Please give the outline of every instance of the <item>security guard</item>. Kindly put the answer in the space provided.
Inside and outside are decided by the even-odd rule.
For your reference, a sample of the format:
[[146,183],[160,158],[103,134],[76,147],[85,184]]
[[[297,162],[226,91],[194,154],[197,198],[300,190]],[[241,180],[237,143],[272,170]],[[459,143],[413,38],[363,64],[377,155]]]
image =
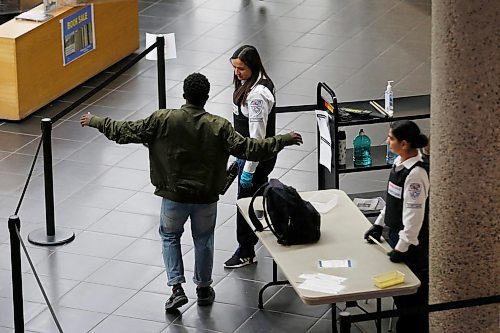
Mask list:
[[[388,242],[393,249],[388,255],[393,262],[405,262],[422,283],[416,294],[393,297],[398,309],[428,305],[428,253],[429,243],[428,220],[429,166],[428,159],[424,159],[419,149],[426,146],[429,139],[421,133],[417,125],[411,121],[406,120],[393,123],[389,131],[387,142],[390,146],[391,151],[399,155],[395,161],[390,174],[387,190],[386,206],[381,212],[374,224],[365,234],[364,238],[371,243],[369,235],[380,241],[384,225],[389,227],[389,237]],[[405,333],[417,332],[422,333],[428,332],[428,314],[423,315],[401,315],[395,327],[398,333]]]
[[[260,139],[274,136],[276,127],[275,100],[275,89],[272,80],[268,77],[256,47],[245,45],[236,50],[230,60],[234,70],[234,80],[235,90],[233,96],[233,117],[235,130],[243,136]],[[238,178],[238,199],[252,196],[257,189],[268,180],[268,176],[272,171],[276,162],[276,157],[265,161],[257,162],[238,160],[239,169]],[[254,247],[258,239],[241,214],[237,211],[237,239],[239,244],[238,248],[232,257],[223,264],[225,268],[238,268],[256,262]]]

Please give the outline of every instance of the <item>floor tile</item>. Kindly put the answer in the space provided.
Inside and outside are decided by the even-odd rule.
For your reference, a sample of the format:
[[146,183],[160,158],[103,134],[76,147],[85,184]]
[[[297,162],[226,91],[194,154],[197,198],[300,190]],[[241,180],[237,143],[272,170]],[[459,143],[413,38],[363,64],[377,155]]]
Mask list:
[[298,316],[286,313],[282,313],[267,311],[258,311],[240,327],[235,332],[239,333],[248,332],[289,332],[293,331],[306,332],[316,321],[316,319],[308,317]]
[[[36,136],[21,134],[9,132],[5,132],[1,130],[2,128],[0,127],[0,151],[14,152],[25,146],[31,142],[35,141],[37,138]],[[38,145],[38,139],[37,142]]]
[[292,168],[298,163],[306,156],[308,155],[308,153],[303,151],[290,148],[285,148],[287,149],[282,150],[278,155],[276,166],[282,168]]
[[281,181],[286,184],[291,185],[297,189],[297,191],[312,191],[317,190],[318,186],[317,177],[317,171],[313,172],[297,170],[290,170],[281,177],[280,178]]
[[62,203],[56,206],[56,222],[57,226],[65,227],[67,228],[82,229],[82,230],[86,229],[108,213],[110,211],[106,209],[78,206],[75,207],[74,205],[66,203]]
[[158,236],[158,240],[138,239],[113,259],[132,262],[160,267],[164,266],[162,255],[162,249],[161,242]]
[[112,258],[122,251],[134,242],[135,238],[121,236],[87,231],[83,231],[76,236],[74,241],[66,245],[61,251],[89,256],[107,258]]
[[148,153],[149,152],[145,149],[138,149],[120,161],[120,162],[116,165],[120,167],[129,168],[143,170],[149,170]]
[[[10,328],[14,328],[14,319],[13,306],[12,299],[4,298],[0,298],[0,313],[2,313],[2,316],[0,316],[0,326]],[[23,302],[24,318],[25,323],[29,322],[32,319],[45,309],[44,305],[38,303],[28,302]]]
[[[256,296],[264,285],[264,283],[236,278],[232,278],[231,276],[226,276],[215,288],[217,302],[242,306],[257,309],[258,305],[258,299]],[[238,295],[238,298],[233,296]]]
[[[44,260],[54,253],[50,248],[34,247],[27,248],[32,263],[36,265],[38,263]],[[11,270],[11,261],[10,257],[11,249],[10,244],[0,244],[0,249],[1,253],[5,253],[5,256],[0,257],[0,269]],[[23,272],[32,272],[29,263],[22,249],[21,250],[21,267]],[[31,245],[27,241],[23,239],[23,240],[28,246]]]
[[[51,303],[55,303],[65,294],[77,285],[79,282],[75,280],[61,279],[50,276],[39,276],[42,285],[47,296]],[[30,273],[26,273],[22,275],[23,287],[22,285],[23,295],[23,300],[25,301],[43,304],[45,306],[46,303],[40,288],[34,275]],[[12,283],[0,287],[0,296],[12,299]]]
[[56,252],[35,266],[38,273],[50,276],[54,276],[60,278],[76,280],[82,280],[107,262],[106,259],[68,253],[60,252]]
[[126,317],[114,315],[111,315],[105,319],[90,331],[92,333],[100,333],[121,332],[134,333],[161,332],[165,328],[166,324],[157,322]]
[[[62,329],[71,332],[80,332],[82,333],[87,332],[94,326],[107,316],[105,314],[62,307],[56,307],[54,310]],[[38,332],[49,333],[59,331],[49,310],[46,310],[26,324],[26,328]]]
[[111,313],[133,296],[136,292],[135,290],[84,282],[82,282],[61,298],[58,303],[60,306],[104,313]]
[[[52,156],[53,159],[64,159],[72,153],[77,149],[81,148],[84,144],[83,142],[54,138],[51,139]],[[22,154],[35,155],[39,144],[39,139],[30,142],[29,144],[25,145],[20,149],[17,152]],[[43,156],[43,144],[39,152],[39,156]]]
[[181,311],[185,311],[192,305],[193,301],[192,300],[181,308],[177,312],[169,313],[165,311],[164,305],[168,297],[162,294],[158,294],[146,292],[138,292],[117,310],[113,314],[141,319],[168,324],[174,322],[177,318],[182,317]]
[[132,190],[140,190],[150,182],[149,172],[145,171],[131,169],[119,168],[112,168],[114,169],[107,170],[92,181],[93,183],[104,186]]
[[277,311],[317,318],[321,318],[330,308],[330,305],[308,305],[303,303],[297,295],[294,289],[289,286],[285,286],[287,287],[281,289],[272,297],[264,304],[266,310]]
[[134,195],[134,191],[113,188],[91,184],[85,186],[80,190],[69,197],[67,200],[74,204],[80,204],[91,207],[106,209],[112,209],[118,206]]
[[117,211],[112,211],[101,218],[87,229],[91,231],[133,237],[139,237],[155,226],[158,227],[158,217],[146,215],[129,213]]
[[[177,318],[174,322],[176,324],[212,330],[222,332],[233,332],[244,322],[255,313],[255,309],[240,306],[221,303],[217,302],[217,294],[216,296],[216,302],[211,306],[205,307],[193,306],[188,309],[182,316]],[[217,317],[217,320],[212,319]]]
[[138,192],[129,198],[116,208],[117,210],[127,212],[141,214],[145,214],[155,216],[159,216],[160,212],[161,204],[162,199],[152,193],[146,193]]
[[112,260],[85,279],[89,282],[138,290],[139,290],[149,283],[164,271],[162,268],[134,263]]

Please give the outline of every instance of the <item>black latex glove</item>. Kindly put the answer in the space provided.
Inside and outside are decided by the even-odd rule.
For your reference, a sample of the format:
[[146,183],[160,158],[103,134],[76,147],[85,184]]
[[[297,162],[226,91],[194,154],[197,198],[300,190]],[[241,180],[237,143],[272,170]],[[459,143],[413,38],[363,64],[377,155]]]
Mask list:
[[403,262],[405,258],[406,254],[405,252],[401,252],[396,250],[393,250],[388,253],[388,257],[389,256],[391,262],[398,263]]
[[371,236],[377,240],[378,241],[380,241],[380,237],[382,236],[383,227],[379,225],[372,225],[372,226],[364,235],[364,239],[373,244],[374,242],[368,237]]

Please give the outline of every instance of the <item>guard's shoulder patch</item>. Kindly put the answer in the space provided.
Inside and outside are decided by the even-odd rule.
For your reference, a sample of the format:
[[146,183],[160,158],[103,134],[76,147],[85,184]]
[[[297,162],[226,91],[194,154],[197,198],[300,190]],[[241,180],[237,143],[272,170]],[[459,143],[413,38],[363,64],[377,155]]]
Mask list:
[[261,99],[252,99],[250,103],[250,107],[252,111],[255,115],[260,115],[262,112],[264,108],[264,101]]
[[410,183],[409,185],[408,192],[413,200],[416,200],[420,195],[422,191],[422,185],[419,183]]

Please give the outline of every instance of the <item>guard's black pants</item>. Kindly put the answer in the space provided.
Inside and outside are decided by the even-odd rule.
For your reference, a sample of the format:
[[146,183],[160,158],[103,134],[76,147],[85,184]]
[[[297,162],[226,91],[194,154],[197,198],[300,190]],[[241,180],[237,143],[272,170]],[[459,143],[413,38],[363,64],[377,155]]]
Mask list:
[[[395,304],[398,309],[412,308],[421,306],[421,307],[428,305],[429,289],[428,258],[426,256],[427,251],[419,251],[421,246],[425,246],[425,244],[420,244],[416,247],[410,246],[408,257],[405,261],[407,265],[417,277],[421,281],[421,285],[415,294],[393,297]],[[403,315],[399,317],[396,326],[396,333],[429,333],[429,317],[427,313],[426,314],[408,315]],[[389,229],[389,244],[394,247],[399,239],[398,230]]]
[[[238,209],[236,218],[237,226],[236,231],[237,235],[237,239],[239,246],[235,253],[239,258],[255,257],[255,245],[258,241],[258,238],[243,216]],[[273,158],[273,159],[259,163],[258,167],[257,167],[252,179],[252,186],[249,188],[242,188],[240,185],[240,178],[243,171],[243,163],[240,165],[238,173],[238,199],[243,198],[252,197],[256,190],[258,190],[262,185],[268,181],[268,175],[272,172],[277,158]]]

